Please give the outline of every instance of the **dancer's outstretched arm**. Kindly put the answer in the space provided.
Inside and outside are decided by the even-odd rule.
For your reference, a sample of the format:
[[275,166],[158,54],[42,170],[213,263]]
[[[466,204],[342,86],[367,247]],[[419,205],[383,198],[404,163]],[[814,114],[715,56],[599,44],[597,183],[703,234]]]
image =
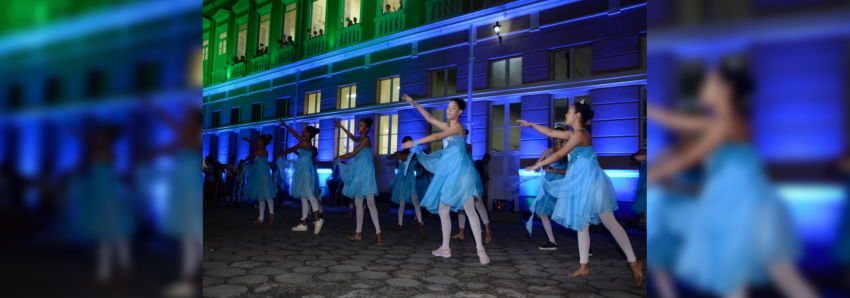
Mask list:
[[401,98],[406,101],[411,105],[417,108],[418,111],[420,112],[427,122],[438,127],[442,130],[446,131],[448,127],[448,123],[438,120],[435,118],[426,110],[417,103],[409,96],[405,93]]
[[334,159],[346,159],[351,158],[355,156],[362,150],[368,146],[371,146],[371,139],[366,136],[361,136],[360,139],[361,140],[352,152],[337,157]]
[[568,140],[572,136],[573,132],[569,130],[561,131],[553,129],[543,126],[524,120],[517,120],[517,124],[519,124],[524,127],[532,127],[539,132],[547,136],[552,138]]
[[282,157],[290,153],[294,153],[298,154],[297,150],[301,149],[302,148],[311,148],[308,146],[310,146],[309,142],[305,141],[306,140],[301,140],[297,145],[290,148],[286,149],[278,155],[280,156],[278,157]]
[[536,170],[545,166],[556,162],[566,157],[568,153],[580,144],[587,137],[586,134],[578,133],[573,135],[561,149],[554,153],[550,156],[539,162],[536,165],[525,168],[529,171]]
[[285,127],[290,134],[298,140],[300,141],[298,142],[303,141],[303,140],[302,136],[298,134],[298,132],[288,125],[282,120],[280,120],[280,124]]
[[340,124],[340,122],[338,119],[334,119],[335,127],[341,128],[347,135],[352,141],[356,142],[360,142],[360,140],[362,137],[363,136],[358,137],[353,135],[350,131]]
[[710,121],[709,119],[701,116],[688,116],[676,114],[656,107],[648,103],[647,108],[647,114],[650,119],[670,129],[683,132],[698,132],[706,130],[708,128]]
[[[420,144],[423,144],[444,139],[450,136],[455,135],[460,135],[463,131],[463,126],[459,125],[454,125],[456,126],[449,127],[445,130],[439,133],[430,135],[420,139],[416,141]],[[408,141],[402,144],[402,149],[408,149],[413,147],[415,143],[412,141]]]

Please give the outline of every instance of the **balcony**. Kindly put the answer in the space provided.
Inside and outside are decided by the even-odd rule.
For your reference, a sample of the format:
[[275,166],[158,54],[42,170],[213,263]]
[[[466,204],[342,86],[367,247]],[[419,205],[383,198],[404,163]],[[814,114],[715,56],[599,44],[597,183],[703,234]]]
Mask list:
[[387,13],[374,19],[376,28],[375,37],[380,37],[394,33],[399,32],[404,30],[405,18],[405,9],[401,9],[394,12]]
[[245,71],[245,67],[246,63],[244,62],[240,62],[230,66],[230,77],[227,79],[230,80],[237,79],[245,76],[246,72]]
[[303,43],[304,51],[304,58],[309,57],[324,53],[326,49],[326,35],[321,35],[308,40]]
[[339,29],[337,32],[337,48],[340,48],[355,44],[360,42],[362,37],[361,24],[357,23],[344,28]]
[[263,54],[263,55],[255,57],[251,60],[252,67],[251,70],[251,74],[267,70],[269,66],[269,54]]
[[274,66],[278,66],[291,63],[295,61],[295,46],[288,46],[277,50],[272,53],[272,63]]
[[226,81],[227,79],[227,69],[224,68],[213,71],[211,74],[211,80],[210,85],[213,85],[222,83]]
[[431,23],[442,20],[461,15],[462,13],[462,8],[463,0],[430,0],[425,3],[426,13],[426,22]]

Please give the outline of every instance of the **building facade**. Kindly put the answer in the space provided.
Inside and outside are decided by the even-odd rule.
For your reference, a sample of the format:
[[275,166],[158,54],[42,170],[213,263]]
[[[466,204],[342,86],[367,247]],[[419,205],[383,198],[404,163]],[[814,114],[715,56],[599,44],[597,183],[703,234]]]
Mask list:
[[[229,156],[246,157],[250,146],[239,135],[255,139],[261,134],[272,134],[275,141],[268,161],[294,142],[278,124],[278,118],[301,125],[316,125],[321,131],[314,142],[319,151],[320,168],[330,168],[333,157],[352,151],[353,145],[333,125],[335,118],[352,129],[360,118],[371,117],[375,122],[368,136],[372,138],[380,192],[390,193],[395,164],[386,162],[386,156],[399,149],[403,136],[420,138],[437,131],[400,97],[408,94],[442,120],[448,100],[460,97],[469,103],[460,121],[470,130],[467,142],[472,144],[474,160],[490,153],[488,193],[495,200],[514,200],[514,211],[525,211],[537,190],[528,183],[516,186],[525,174],[521,169],[532,164],[553,142],[530,128],[520,128],[515,121],[522,118],[548,127],[562,122],[570,104],[582,101],[589,103],[597,114],[589,126],[602,165],[614,181],[619,200],[625,205],[632,201],[638,171],[629,167],[628,156],[645,146],[646,38],[646,1],[552,1],[530,0],[506,1],[359,1],[353,0],[243,1],[206,1],[204,11],[204,108],[205,118],[204,155],[212,154],[224,163]],[[441,150],[440,142],[423,145],[428,150]]]

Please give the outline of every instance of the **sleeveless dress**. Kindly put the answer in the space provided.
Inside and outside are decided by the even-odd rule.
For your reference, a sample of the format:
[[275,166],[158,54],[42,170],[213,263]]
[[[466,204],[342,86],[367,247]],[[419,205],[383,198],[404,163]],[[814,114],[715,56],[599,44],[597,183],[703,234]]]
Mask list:
[[553,210],[551,219],[563,226],[578,231],[583,230],[585,225],[590,224],[598,225],[602,222],[597,214],[616,211],[618,207],[615,194],[610,178],[604,172],[598,162],[596,153],[592,146],[577,146],[569,154],[569,160],[566,174],[564,178],[551,181],[542,180],[543,190],[558,198]]
[[651,269],[661,269],[669,271],[673,269],[682,245],[683,238],[687,232],[685,227],[689,225],[690,220],[694,213],[693,207],[696,201],[695,195],[685,188],[697,188],[701,182],[699,173],[691,170],[672,177],[673,187],[668,187],[664,185],[658,185],[648,190],[645,195],[652,200],[647,200],[648,208],[654,211],[647,214],[647,266]]
[[[424,196],[427,191],[429,184],[429,180],[427,172],[422,178],[416,178],[416,187],[415,185],[416,190],[417,198],[424,198]],[[421,164],[417,163],[417,164],[414,168],[414,174],[418,177],[421,173],[426,171]]]
[[647,208],[647,182],[646,178],[647,168],[647,163],[641,161],[641,166],[635,192],[635,200],[632,205],[631,210],[636,213],[642,213],[646,214]]
[[290,188],[290,195],[295,198],[307,198],[315,195],[316,186],[318,182],[316,177],[316,172],[312,164],[312,152],[302,148],[303,149],[299,149],[299,155],[293,166],[293,171]]
[[261,201],[265,201],[273,199],[276,191],[272,181],[271,171],[266,158],[257,155],[253,164],[247,164],[243,166],[247,175],[247,183],[244,196],[249,199],[255,199]]
[[[94,161],[74,185],[75,198],[80,203],[75,205],[80,206],[73,218],[73,222],[78,225],[76,229],[84,239],[107,241],[125,239],[129,237],[134,226],[131,202],[128,201],[117,172],[111,163],[104,161]],[[194,162],[196,171],[197,158]]]
[[727,142],[719,146],[704,162],[706,178],[686,231],[680,255],[678,256],[675,271],[680,280],[689,281],[693,287],[719,295],[727,295],[738,289],[742,284],[755,285],[768,281],[768,266],[784,261],[793,262],[799,248],[784,205],[769,180],[757,152],[751,144]]
[[[412,149],[421,165],[434,174],[425,194],[420,200],[420,205],[426,208],[432,213],[437,214],[440,203],[450,206],[452,211],[456,212],[461,209],[468,199],[482,195],[478,190],[476,183],[477,172],[466,151],[466,144],[463,137],[453,135],[442,140],[444,149],[426,155],[417,142]],[[412,158],[412,154],[408,159]]]
[[378,189],[375,174],[375,169],[372,158],[372,148],[363,148],[348,164],[342,163],[337,160],[334,165],[339,169],[340,176],[344,183],[342,192],[344,196],[351,198],[364,198],[369,195],[378,196]]
[[176,165],[172,170],[171,175],[168,200],[165,218],[163,224],[163,231],[170,236],[179,237],[203,237],[203,197],[202,188],[198,186],[194,180],[197,174],[197,160],[201,155],[196,151],[188,149],[181,149],[177,155]]
[[417,182],[415,170],[418,163],[418,161],[416,160],[405,161],[397,160],[398,168],[398,172],[392,182],[393,187],[391,201],[397,204],[403,201],[408,204],[412,204],[412,195],[417,195],[416,190]]
[[[531,234],[532,227],[532,223],[535,213],[539,215],[551,216],[558,198],[546,192],[543,187],[540,187],[539,192],[529,208],[533,212],[526,224],[526,228]],[[565,178],[565,174],[546,172],[543,176],[543,180],[548,181],[553,181]],[[567,169],[567,159],[562,159],[548,166],[554,169]],[[551,149],[547,156],[547,158],[551,155]]]

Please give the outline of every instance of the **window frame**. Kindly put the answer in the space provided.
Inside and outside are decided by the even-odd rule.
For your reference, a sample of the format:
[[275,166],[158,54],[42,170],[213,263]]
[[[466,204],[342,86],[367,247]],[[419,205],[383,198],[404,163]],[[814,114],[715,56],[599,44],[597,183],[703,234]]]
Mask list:
[[[258,20],[257,43],[257,49],[261,49],[269,46],[270,33],[271,21],[271,12],[269,12],[258,16]],[[261,43],[262,39],[262,30],[265,23],[265,41]],[[263,21],[263,17],[267,17],[267,19]]]
[[[293,13],[292,18],[291,25],[290,23],[293,34],[292,37],[294,42],[298,34],[297,31],[297,15],[298,5],[297,1],[293,1],[289,3],[284,3],[283,11],[282,15],[280,35],[282,41],[287,41],[286,36],[287,31],[286,22],[289,13]],[[288,8],[289,5],[293,5],[295,6],[291,9]]]
[[[347,4],[348,1],[356,1],[354,0],[340,0],[341,2],[340,6],[340,11],[339,15],[342,23],[340,28],[347,28],[348,26],[345,19],[345,16]],[[358,21],[356,24],[360,24],[363,20],[362,13],[363,15],[363,10],[364,0],[355,0],[360,2],[359,5],[359,10],[356,14]],[[353,13],[352,16],[352,20],[355,18]]]
[[[444,68],[431,70],[429,74],[429,96],[433,97],[436,96],[447,96],[453,94],[457,94],[457,66],[453,66]],[[443,82],[443,94],[437,95],[439,94],[434,94],[434,81],[435,77],[434,74],[438,72],[443,72],[444,79]],[[453,93],[449,93],[448,87],[449,79],[449,71],[454,69],[455,73],[455,90]]]
[[[237,24],[237,41],[236,58],[243,57],[243,56],[247,57],[247,48],[248,30],[247,23],[243,23],[241,24]],[[240,56],[240,50],[242,54]],[[244,36],[242,35],[244,31]],[[244,30],[243,28],[244,25]]]
[[221,110],[216,110],[218,111],[212,111],[211,119],[210,128],[216,128],[221,126]]
[[[400,97],[401,93],[400,92],[400,75],[393,76],[380,78],[377,80],[377,104],[385,104],[389,103],[398,102],[401,100]],[[388,102],[383,102],[381,86],[381,83],[386,80],[390,81],[390,94]],[[397,91],[396,90],[397,96],[395,96],[395,100],[393,100],[393,92],[394,92],[392,87],[394,87],[393,83],[397,78],[399,86],[395,86]]]
[[[307,28],[309,32],[308,37],[313,38],[325,35],[328,33],[327,30],[328,24],[327,20],[328,0],[324,0],[325,4],[323,8],[323,14],[319,15],[321,20],[323,24],[321,28],[315,28],[315,30],[310,30],[314,28],[314,18],[316,14],[314,10],[316,2],[323,0],[311,0],[310,3],[309,27]],[[314,36],[312,34],[313,31],[316,31],[318,35]],[[319,34],[319,29],[323,29],[323,34]]]
[[218,55],[224,55],[226,54],[227,44],[227,31],[220,33],[218,39]]
[[[275,110],[276,117],[280,118],[284,118],[288,117],[289,102],[290,98],[291,97],[280,97],[282,98],[277,98],[275,103],[276,111]],[[281,114],[281,110],[283,110],[283,114]],[[283,109],[280,108],[283,107]]]
[[[550,69],[550,80],[557,80],[557,71],[555,61],[555,56],[560,53],[568,52],[567,65],[567,77],[560,80],[592,76],[592,55],[593,51],[592,42],[585,43],[578,44],[563,48],[555,49],[550,52],[550,65],[553,65]],[[590,65],[591,73],[585,76],[576,76],[575,67],[577,64],[575,58],[576,49],[577,50],[582,48],[590,48],[591,54]]]
[[[506,57],[495,59],[489,61],[488,70],[488,87],[492,89],[493,88],[503,88],[522,85],[522,60],[523,58],[521,54],[516,56]],[[493,68],[494,64],[501,61],[505,61],[505,81],[503,86],[498,87],[494,87],[493,81],[494,83]],[[520,83],[513,85],[510,84],[511,80],[511,74],[510,76],[511,69],[510,65],[512,60],[519,59],[520,61],[519,79]]]
[[[354,145],[354,141],[349,138],[342,128],[335,128],[335,140],[336,138],[335,150],[338,156],[352,152],[356,145]],[[357,123],[357,119],[352,117],[348,118],[338,118],[340,125],[344,127],[350,131],[355,130]],[[344,146],[346,150],[341,150]]]
[[[379,116],[379,125],[377,138],[378,140],[378,155],[388,155],[398,151],[398,113],[394,114],[383,114]],[[387,135],[383,133],[385,126],[389,126]],[[384,136],[388,137],[386,141],[382,140]]]
[[[230,123],[228,124],[233,125],[241,123],[241,107],[233,107],[231,108]],[[236,119],[235,123],[234,120],[234,116],[235,114]],[[234,114],[234,110],[236,110],[236,113]]]
[[647,149],[647,85],[642,85],[639,90],[640,94],[639,109],[639,135],[640,149]]
[[[440,121],[444,121],[446,117],[444,109],[431,108],[430,112],[432,116],[436,119]],[[429,143],[430,152],[434,152],[442,149],[442,140],[440,140]],[[435,134],[443,131],[442,129],[435,125],[429,123],[428,126],[430,134]]]
[[[321,113],[321,90],[317,90],[319,91],[307,92],[305,93],[304,100],[304,115],[308,115]],[[310,112],[309,108],[310,100],[310,95],[312,95],[314,94],[316,95],[315,100],[315,111]]]
[[[351,109],[356,107],[356,102],[357,88],[356,84],[343,85],[337,87],[337,110]],[[350,96],[348,99],[348,103],[347,107],[343,108],[342,106],[343,100],[343,92],[342,94],[344,88],[348,88],[348,95]],[[351,92],[353,88],[353,93]]]
[[[256,103],[252,103],[252,109],[251,122],[260,121],[264,120],[263,119],[264,110],[265,106],[264,103],[266,102],[254,102]],[[254,116],[254,107],[256,106],[259,105],[260,107],[259,111],[259,115]]]

